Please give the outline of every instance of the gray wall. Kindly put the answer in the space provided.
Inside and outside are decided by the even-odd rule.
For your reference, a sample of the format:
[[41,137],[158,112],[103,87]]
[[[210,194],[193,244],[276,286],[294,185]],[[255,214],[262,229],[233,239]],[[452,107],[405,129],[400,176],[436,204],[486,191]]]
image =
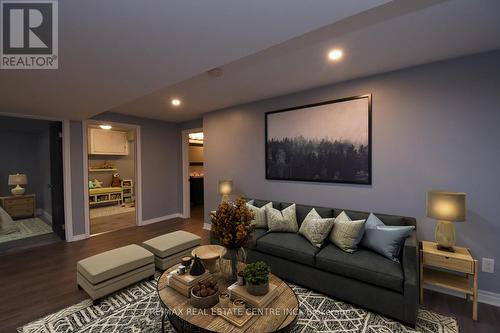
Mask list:
[[[215,207],[220,199],[217,193],[218,179],[233,179],[236,191],[246,196],[302,203],[413,216],[418,219],[418,234],[420,239],[433,240],[436,222],[425,217],[425,197],[428,189],[444,189],[468,192],[468,222],[456,224],[458,245],[470,247],[475,257],[500,258],[500,229],[498,204],[500,200],[498,166],[500,162],[500,105],[498,100],[500,88],[500,51],[446,61],[356,80],[209,113],[204,118],[203,126],[205,134],[205,217]],[[265,179],[264,113],[267,111],[366,93],[373,93],[373,185],[369,186],[280,181],[269,181]],[[480,273],[479,288],[493,292],[500,292],[500,275],[498,266],[495,274]]]
[[36,194],[36,203],[37,209],[41,209],[51,215],[51,194],[48,186],[51,182],[50,177],[50,156],[49,135],[50,121],[37,120],[7,117],[0,117],[0,196],[11,196],[11,186],[8,186],[8,176],[17,172],[27,174],[28,178],[28,184],[23,186],[26,190],[26,194]]

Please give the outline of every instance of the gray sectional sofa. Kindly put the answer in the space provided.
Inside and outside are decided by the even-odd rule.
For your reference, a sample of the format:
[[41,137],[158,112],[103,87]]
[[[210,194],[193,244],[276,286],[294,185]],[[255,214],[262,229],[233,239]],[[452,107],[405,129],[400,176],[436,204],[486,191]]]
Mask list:
[[[305,238],[297,233],[285,233],[269,232],[265,229],[255,229],[253,243],[248,245],[247,262],[262,260],[270,264],[273,273],[286,280],[362,307],[414,326],[416,321],[418,305],[419,276],[418,271],[418,244],[415,230],[406,240],[400,254],[400,264],[367,249],[360,247],[354,254],[346,253],[328,241],[321,249],[315,247]],[[296,213],[299,226],[313,207],[323,218],[335,217],[345,209],[309,206],[296,204]],[[382,214],[374,214],[387,225],[411,225],[417,227],[415,218]],[[354,220],[368,218],[369,212],[344,210]],[[282,210],[291,204],[272,201],[274,208]],[[254,199],[254,205],[258,207],[265,205],[268,201]]]

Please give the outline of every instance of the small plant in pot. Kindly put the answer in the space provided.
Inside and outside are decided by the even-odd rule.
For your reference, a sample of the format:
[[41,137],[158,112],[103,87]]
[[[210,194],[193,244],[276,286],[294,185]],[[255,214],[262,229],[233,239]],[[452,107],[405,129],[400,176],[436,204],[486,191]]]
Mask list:
[[261,296],[267,294],[269,290],[269,274],[271,270],[269,265],[261,261],[257,261],[257,262],[246,265],[244,272],[244,276],[246,284],[246,288],[247,292],[253,295],[257,296]]

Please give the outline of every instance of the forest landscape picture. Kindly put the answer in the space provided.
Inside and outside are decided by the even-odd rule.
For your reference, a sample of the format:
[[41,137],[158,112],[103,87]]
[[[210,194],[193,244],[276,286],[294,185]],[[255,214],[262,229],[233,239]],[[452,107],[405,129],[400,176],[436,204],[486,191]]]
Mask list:
[[266,113],[266,179],[366,184],[371,184],[371,95],[364,95],[270,112]]

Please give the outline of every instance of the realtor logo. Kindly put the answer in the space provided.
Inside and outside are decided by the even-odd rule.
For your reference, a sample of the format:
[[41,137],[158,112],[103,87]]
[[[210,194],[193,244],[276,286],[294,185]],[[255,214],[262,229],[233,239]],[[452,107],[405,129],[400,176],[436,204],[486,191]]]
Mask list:
[[1,69],[58,69],[58,13],[57,0],[39,0],[25,1],[3,0],[0,1],[1,13],[1,50],[0,55],[1,59],[0,66]]

